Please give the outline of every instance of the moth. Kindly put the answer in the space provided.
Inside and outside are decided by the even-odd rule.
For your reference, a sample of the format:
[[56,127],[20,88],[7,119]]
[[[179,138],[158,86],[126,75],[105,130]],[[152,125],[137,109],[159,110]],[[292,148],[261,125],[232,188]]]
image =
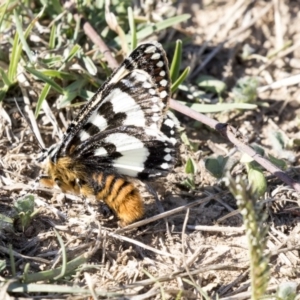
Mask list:
[[95,196],[97,200],[102,200],[110,207],[120,220],[120,225],[124,226],[141,218],[144,213],[143,199],[130,178],[136,178],[144,180],[167,175],[172,169],[175,163],[176,152],[175,123],[167,112],[169,107],[170,89],[170,77],[166,55],[161,45],[155,42],[149,42],[140,45],[126,58],[82,109],[77,116],[69,125],[60,143],[43,150],[38,160],[43,163],[46,175],[41,178],[40,183],[51,188],[57,184],[63,192],[69,192],[86,196]]

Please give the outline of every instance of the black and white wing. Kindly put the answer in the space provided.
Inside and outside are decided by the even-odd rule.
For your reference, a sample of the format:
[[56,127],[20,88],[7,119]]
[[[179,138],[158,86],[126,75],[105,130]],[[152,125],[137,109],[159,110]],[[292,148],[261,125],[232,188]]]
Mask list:
[[111,168],[118,173],[134,177],[145,178],[165,175],[174,165],[175,149],[175,139],[168,136],[161,131],[162,123],[170,128],[170,132],[174,132],[172,120],[166,117],[168,107],[170,91],[170,80],[167,60],[162,46],[157,43],[146,43],[137,47],[131,54],[103,85],[70,124],[59,147],[54,152],[51,159],[55,162],[59,157],[69,156],[85,165],[101,170]]

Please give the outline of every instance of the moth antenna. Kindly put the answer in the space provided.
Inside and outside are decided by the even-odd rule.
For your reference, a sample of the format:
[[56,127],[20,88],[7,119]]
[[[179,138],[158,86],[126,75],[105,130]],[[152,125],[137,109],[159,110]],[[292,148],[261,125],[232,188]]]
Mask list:
[[41,150],[45,150],[45,147],[43,147],[43,142],[41,142],[38,136],[35,132],[32,124],[28,121],[26,117],[21,110],[15,97],[14,96],[14,100],[19,111],[21,115],[26,122],[36,139],[38,143],[38,145]]

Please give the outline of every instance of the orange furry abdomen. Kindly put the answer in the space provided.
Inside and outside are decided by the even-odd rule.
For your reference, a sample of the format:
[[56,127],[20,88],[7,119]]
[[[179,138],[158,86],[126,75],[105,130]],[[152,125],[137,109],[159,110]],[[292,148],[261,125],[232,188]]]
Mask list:
[[120,225],[125,226],[139,219],[143,216],[144,212],[143,200],[134,184],[121,177],[119,177],[113,174],[105,174],[102,172],[87,173],[82,165],[76,164],[68,157],[58,158],[57,163],[49,162],[46,168],[48,178],[42,178],[41,182],[44,186],[53,187],[56,182],[63,192],[69,192],[86,196],[95,196],[97,200],[103,200],[114,212],[120,220]]

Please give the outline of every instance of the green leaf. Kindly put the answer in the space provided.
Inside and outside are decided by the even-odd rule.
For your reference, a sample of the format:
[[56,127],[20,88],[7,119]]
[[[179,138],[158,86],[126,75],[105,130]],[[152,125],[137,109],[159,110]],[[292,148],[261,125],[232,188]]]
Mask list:
[[130,7],[128,7],[128,20],[130,29],[131,39],[131,50],[135,49],[137,46],[137,36],[135,22],[132,8]]
[[181,183],[189,189],[193,190],[197,187],[195,185],[194,176],[189,175],[188,178],[187,178]]
[[27,195],[27,196],[19,198],[15,201],[14,205],[18,213],[22,212],[29,213],[31,214],[34,210],[34,196],[32,195]]
[[62,94],[64,93],[64,89],[54,81],[47,76],[45,75],[41,72],[36,70],[36,69],[29,67],[25,67],[25,68],[27,71],[41,80],[45,82],[53,88],[58,92]]
[[[80,80],[75,81],[68,86],[64,89],[64,94],[62,98],[60,99],[59,108],[62,108],[70,104],[70,102],[83,92],[86,96],[87,92],[85,89],[82,88],[87,84],[87,80],[83,79],[78,79]],[[83,98],[86,99],[91,99],[89,98]]]
[[252,191],[259,197],[263,196],[265,193],[267,189],[267,182],[262,170],[252,163],[250,163],[246,165],[248,170],[248,179],[251,186]]
[[13,233],[14,231],[13,225],[14,221],[13,219],[5,215],[0,213],[0,233],[3,234],[4,232],[8,232]]
[[0,272],[2,272],[6,267],[6,261],[4,260],[0,260]]
[[180,84],[182,84],[185,79],[186,79],[189,74],[190,70],[190,67],[187,67],[182,73],[178,79],[177,77],[177,80],[172,84],[171,91],[173,94],[176,91]]
[[36,118],[38,116],[44,100],[45,100],[51,88],[52,87],[48,84],[45,84],[44,88],[43,89],[37,102],[35,113]]
[[270,154],[269,153],[268,157],[271,162],[278,167],[283,170],[286,170],[287,169],[287,165],[285,161],[281,159],[279,159],[275,157]]
[[68,55],[65,59],[64,62],[66,63],[70,62],[77,53],[77,52],[81,50],[81,47],[77,44],[75,45],[74,45],[72,49],[70,51]]
[[270,134],[270,138],[273,148],[277,151],[281,151],[286,148],[285,147],[286,143],[287,145],[288,139],[282,132],[278,131],[275,132],[272,132],[271,136]]
[[27,195],[27,196],[17,199],[15,203],[14,202],[14,207],[15,207],[18,213],[21,223],[21,225],[23,229],[27,227],[29,224],[31,220],[31,215],[34,211],[34,196],[32,195]]
[[219,95],[226,91],[227,87],[225,83],[222,81],[217,79],[212,76],[206,75],[201,75],[201,76],[197,78],[196,82],[199,87],[205,91],[215,93]]
[[257,90],[258,84],[259,82],[257,78],[253,77],[246,77],[239,79],[236,85],[232,90],[233,94],[233,98],[235,102],[240,103],[252,103],[256,101],[257,97]]
[[173,57],[170,69],[170,74],[171,82],[173,83],[177,80],[179,73],[181,64],[182,56],[182,44],[181,40],[177,40],[176,43],[175,51]]
[[228,110],[243,109],[256,109],[258,105],[253,104],[243,103],[220,103],[212,105],[213,104],[203,104],[195,103],[193,104],[182,101],[177,101],[180,103],[187,106],[196,111],[203,113],[207,113],[220,112]]
[[[224,157],[220,155],[221,156],[213,157],[209,157],[205,159],[205,167],[210,174],[216,178],[220,179],[221,178],[223,177],[225,173],[228,169],[233,167],[233,161],[229,161],[229,157]],[[228,167],[227,165],[228,163]]]
[[18,33],[20,40],[22,44],[23,48],[25,51],[31,63],[34,63],[35,60],[30,49],[25,37],[24,37],[22,25],[18,15],[16,9],[14,9],[14,19],[16,27],[16,29]]
[[6,74],[6,73],[0,66],[0,74],[2,77],[2,79],[5,85],[7,85],[9,88],[12,84],[12,82],[11,82]]
[[297,292],[297,288],[298,284],[295,282],[283,282],[279,284],[276,295],[276,299],[279,300],[296,300]]
[[85,66],[85,67],[89,74],[92,74],[90,75],[95,76],[97,73],[97,69],[95,65],[89,56],[87,56],[84,54],[82,54],[81,57]]
[[185,173],[187,174],[191,174],[195,175],[197,172],[197,165],[195,161],[190,157],[190,159],[189,157],[186,163],[185,169]]
[[56,31],[56,26],[54,23],[51,28],[50,36],[49,41],[49,49],[54,49],[55,47]]
[[63,80],[74,80],[78,77],[75,75],[70,73],[57,70],[47,69],[43,69],[38,71],[47,77],[57,78]]
[[6,13],[8,6],[10,2],[10,0],[8,0],[3,3],[4,5],[2,11],[2,13],[0,17],[0,28],[2,28],[2,23],[4,19],[4,17]]

